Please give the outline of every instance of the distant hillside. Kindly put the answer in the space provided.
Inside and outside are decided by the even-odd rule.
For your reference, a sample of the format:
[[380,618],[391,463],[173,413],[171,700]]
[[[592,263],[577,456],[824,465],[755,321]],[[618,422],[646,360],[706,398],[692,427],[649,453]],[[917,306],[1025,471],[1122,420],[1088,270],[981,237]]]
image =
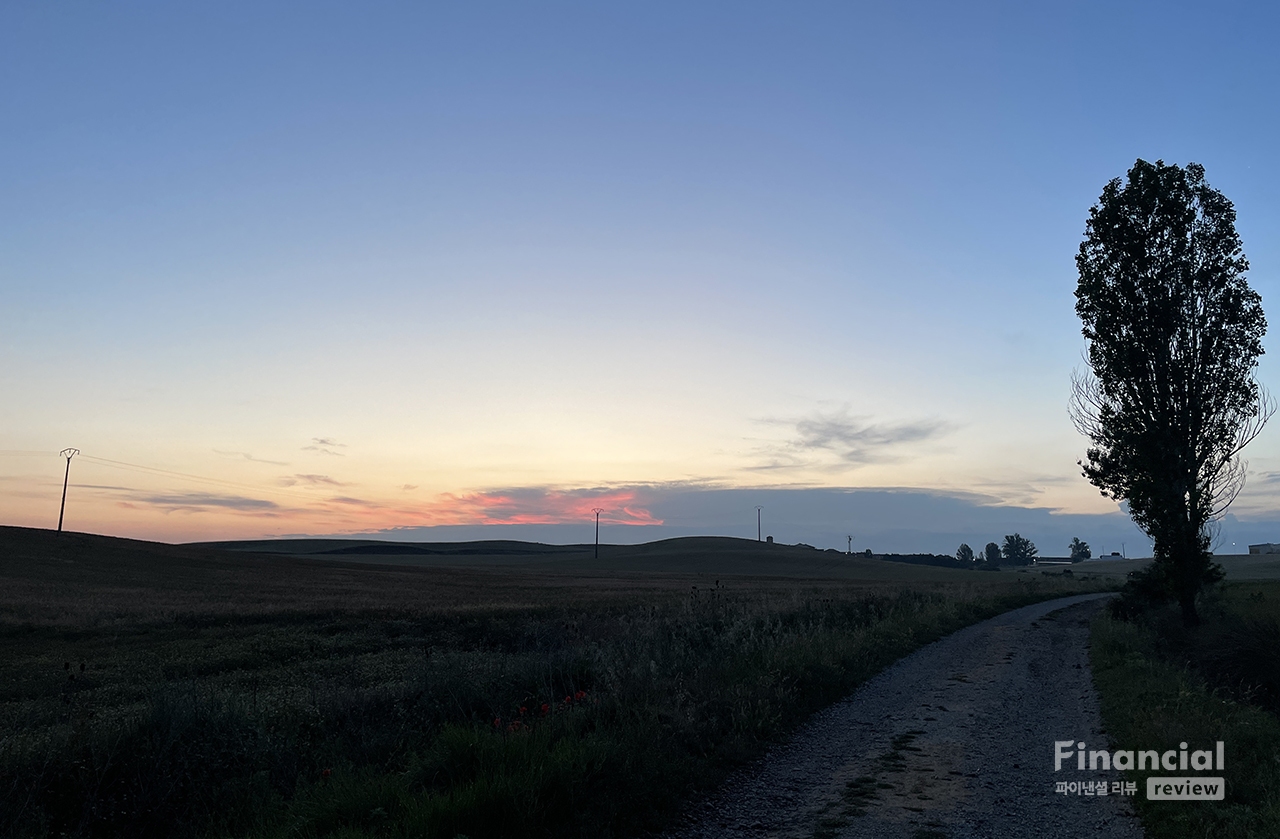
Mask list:
[[190,547],[384,565],[442,567],[470,567],[517,566],[531,570],[570,573],[622,572],[629,573],[682,573],[728,575],[882,580],[951,579],[947,574],[974,573],[940,565],[930,570],[901,567],[908,564],[929,565],[904,559],[892,562],[803,545],[786,545],[729,537],[707,536],[674,538],[636,545],[601,544],[597,560],[594,545],[554,545],[506,540],[426,543],[352,539],[297,539],[199,543]]
[[242,552],[315,556],[543,556],[555,554],[591,552],[594,546],[578,545],[563,546],[507,540],[495,540],[447,543],[429,543],[347,539],[284,539],[280,540],[255,540],[190,543],[193,547]]
[[954,556],[930,554],[873,554],[872,558],[885,561],[945,568],[951,568],[959,570],[973,570],[974,563],[962,563]]

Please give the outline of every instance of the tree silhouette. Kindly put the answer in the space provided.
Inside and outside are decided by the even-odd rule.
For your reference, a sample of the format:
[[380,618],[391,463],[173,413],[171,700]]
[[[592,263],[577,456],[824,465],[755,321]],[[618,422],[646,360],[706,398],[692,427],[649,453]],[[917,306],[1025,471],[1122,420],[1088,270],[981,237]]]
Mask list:
[[1016,565],[1029,565],[1038,553],[1036,546],[1029,540],[1017,533],[1010,535],[1006,535],[1004,543],[1000,550],[1003,561],[1007,564]]
[[1210,552],[1212,526],[1243,487],[1245,470],[1239,454],[1272,415],[1275,406],[1253,378],[1267,325],[1259,297],[1243,276],[1248,267],[1236,229],[1233,204],[1205,182],[1203,167],[1193,163],[1184,168],[1137,160],[1124,182],[1112,179],[1091,211],[1078,256],[1077,314],[1081,318],[1091,373],[1073,376],[1072,415],[1078,429],[1092,441],[1081,466],[1085,477],[1110,499],[1127,502],[1132,518],[1154,541],[1154,559],[1144,583],[1178,599],[1186,625],[1197,624],[1196,597],[1203,586],[1222,578]]
[[994,542],[988,542],[984,549],[984,557],[985,561],[993,565],[1000,564],[1001,556],[1000,546]]
[[1071,562],[1079,562],[1091,558],[1091,549],[1089,544],[1074,536],[1069,546]]
[[974,560],[974,553],[971,547],[966,543],[962,543],[956,551],[956,559],[963,564],[971,564]]

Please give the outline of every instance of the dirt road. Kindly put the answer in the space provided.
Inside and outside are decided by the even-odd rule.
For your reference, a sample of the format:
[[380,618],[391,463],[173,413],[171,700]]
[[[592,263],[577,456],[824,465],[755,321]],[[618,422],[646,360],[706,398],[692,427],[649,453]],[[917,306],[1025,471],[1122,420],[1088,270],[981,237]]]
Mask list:
[[[1101,835],[1123,839],[1143,836],[1128,796],[1109,794],[1120,772],[1077,772],[1071,764],[1054,771],[1054,740],[1084,740],[1091,749],[1109,748],[1103,736],[1088,661],[1088,622],[1104,594],[1060,599],[1018,609],[953,634],[896,663],[842,701],[815,716],[795,737],[731,780],[717,795],[697,806],[667,839],[726,839],[730,837],[964,839],[983,837],[1047,839]],[[1108,796],[1056,793],[1056,782],[1107,781]]]

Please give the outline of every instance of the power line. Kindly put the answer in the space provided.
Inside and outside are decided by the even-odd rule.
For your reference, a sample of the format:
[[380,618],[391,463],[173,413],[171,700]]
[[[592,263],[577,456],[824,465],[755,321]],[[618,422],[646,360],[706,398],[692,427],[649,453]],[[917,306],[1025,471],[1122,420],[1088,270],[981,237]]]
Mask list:
[[[168,477],[172,477],[259,493],[266,493],[303,500],[314,501],[315,497],[285,490],[246,484],[139,464],[109,459],[82,453],[77,448],[76,453],[81,459],[95,464],[123,470]],[[65,452],[29,450],[0,450],[0,456],[35,456],[54,457],[65,456]]]
[[120,469],[170,477],[174,477],[248,491],[273,494],[289,497],[314,501],[314,497],[277,489],[261,487],[154,467],[81,454],[82,459],[101,465]]

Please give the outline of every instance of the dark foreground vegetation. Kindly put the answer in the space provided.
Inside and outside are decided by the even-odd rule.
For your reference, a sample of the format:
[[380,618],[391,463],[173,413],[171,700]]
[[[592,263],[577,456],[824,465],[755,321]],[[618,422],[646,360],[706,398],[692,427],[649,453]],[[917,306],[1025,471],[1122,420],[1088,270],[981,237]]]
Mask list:
[[717,580],[677,574],[575,573],[353,565],[0,528],[0,633],[6,654],[0,664],[0,832],[5,836],[144,837],[623,836],[662,826],[685,801],[895,658],[958,627],[1029,601],[1086,590],[1078,583],[918,568],[918,583],[735,577]]
[[[1208,836],[1247,839],[1280,836],[1280,583],[1241,583],[1218,587],[1204,598],[1199,626],[1186,628],[1178,603],[1150,604],[1140,610],[1130,606],[1096,618],[1092,634],[1092,661],[1106,729],[1117,749],[1177,749],[1183,740],[1203,749],[1220,740],[1226,744],[1226,799],[1221,802],[1146,801],[1145,791],[1135,798],[1148,839],[1188,839]],[[1148,775],[1186,774],[1161,771],[1129,773],[1143,790]]]

